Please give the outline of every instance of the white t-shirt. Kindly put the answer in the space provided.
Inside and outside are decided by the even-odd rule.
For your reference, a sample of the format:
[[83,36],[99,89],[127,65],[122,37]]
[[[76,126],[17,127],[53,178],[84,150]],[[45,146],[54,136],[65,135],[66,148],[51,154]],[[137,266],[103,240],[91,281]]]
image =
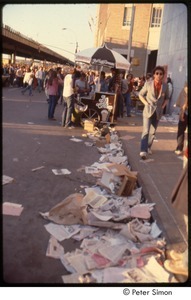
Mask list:
[[73,86],[73,81],[72,74],[67,74],[64,79],[64,83],[63,94],[64,97],[68,97],[72,95],[73,93],[74,95]]
[[26,72],[24,76],[23,83],[29,83],[30,77],[32,72]]
[[36,78],[38,79],[42,79],[43,75],[43,74],[42,70],[38,70],[35,75]]

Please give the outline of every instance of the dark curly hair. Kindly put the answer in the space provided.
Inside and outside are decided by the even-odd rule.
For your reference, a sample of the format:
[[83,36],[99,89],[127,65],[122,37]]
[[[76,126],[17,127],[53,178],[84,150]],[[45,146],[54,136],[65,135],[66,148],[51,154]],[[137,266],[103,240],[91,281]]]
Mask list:
[[163,74],[164,76],[165,72],[165,71],[163,67],[161,66],[156,66],[153,70],[152,74],[154,75],[157,70],[160,70]]

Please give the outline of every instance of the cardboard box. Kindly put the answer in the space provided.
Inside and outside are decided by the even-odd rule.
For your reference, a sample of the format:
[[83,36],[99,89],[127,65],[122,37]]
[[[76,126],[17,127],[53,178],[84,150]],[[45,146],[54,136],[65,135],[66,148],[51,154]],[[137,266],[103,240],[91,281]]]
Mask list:
[[87,130],[89,132],[93,132],[94,130],[94,121],[89,120],[85,120],[84,123],[84,130]]
[[126,176],[126,174],[123,178],[122,184],[121,185],[117,193],[118,196],[129,196],[133,193],[131,192],[135,189],[137,178],[133,176],[128,176],[130,175]]
[[137,179],[137,172],[135,171],[130,171],[126,166],[121,164],[116,164],[114,163],[107,167],[115,176],[119,176],[122,177],[122,182],[117,193],[118,196],[130,196],[136,185]]

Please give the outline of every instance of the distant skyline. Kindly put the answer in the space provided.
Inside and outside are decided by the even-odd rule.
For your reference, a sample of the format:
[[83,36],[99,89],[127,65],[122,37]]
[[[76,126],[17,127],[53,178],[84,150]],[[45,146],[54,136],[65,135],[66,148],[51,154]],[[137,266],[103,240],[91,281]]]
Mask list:
[[[78,52],[88,48],[94,47],[94,43],[96,26],[96,22],[97,4],[6,4],[2,10],[2,21],[4,25],[8,25],[13,29],[30,38],[31,38],[47,47],[71,60],[75,58],[74,54],[77,46],[78,46]],[[65,30],[62,28],[68,28]]]

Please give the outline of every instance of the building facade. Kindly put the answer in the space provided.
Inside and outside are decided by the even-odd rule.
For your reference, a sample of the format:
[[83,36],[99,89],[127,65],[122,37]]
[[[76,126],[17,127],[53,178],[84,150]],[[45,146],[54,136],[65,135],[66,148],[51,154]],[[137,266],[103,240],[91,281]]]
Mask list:
[[188,9],[186,5],[182,4],[165,4],[160,36],[159,47],[157,58],[157,64],[165,66],[167,72],[167,76],[171,77],[173,84],[173,92],[171,101],[170,106],[170,112],[174,112],[174,104],[175,104],[179,94],[184,85],[185,81],[188,81],[188,32]]
[[163,8],[163,4],[139,4],[99,4],[96,39],[95,42],[95,46],[99,47],[105,43],[109,48],[118,52],[128,59],[131,63],[131,72],[136,76],[142,76],[149,72],[151,72],[156,63],[160,33]]

